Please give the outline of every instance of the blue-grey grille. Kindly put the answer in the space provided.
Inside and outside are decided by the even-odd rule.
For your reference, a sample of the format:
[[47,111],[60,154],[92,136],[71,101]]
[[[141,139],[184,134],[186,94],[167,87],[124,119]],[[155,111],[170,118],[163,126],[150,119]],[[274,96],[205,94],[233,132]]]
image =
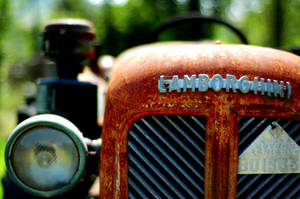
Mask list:
[[[251,175],[238,175],[237,199],[238,198],[284,198],[288,199],[293,198],[300,198],[300,174],[260,174],[262,175],[253,174]],[[300,122],[285,119],[263,118],[249,117],[245,117],[240,120],[239,127],[239,154],[241,154],[263,131],[269,125],[274,121],[275,121],[296,141],[299,146],[300,142]]]
[[205,140],[205,118],[197,116],[150,116],[141,119],[135,122],[130,129],[128,145],[128,180],[129,198],[195,198],[204,198],[204,162]]

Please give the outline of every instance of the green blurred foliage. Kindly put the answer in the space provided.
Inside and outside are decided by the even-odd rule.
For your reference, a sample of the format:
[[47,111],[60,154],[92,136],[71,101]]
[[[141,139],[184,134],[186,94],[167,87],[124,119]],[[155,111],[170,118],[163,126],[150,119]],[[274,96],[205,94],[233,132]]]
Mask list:
[[[5,172],[4,154],[5,148],[5,146],[4,148],[6,140],[0,139],[0,176],[3,176]],[[0,198],[3,198],[3,189],[1,185],[0,188]]]

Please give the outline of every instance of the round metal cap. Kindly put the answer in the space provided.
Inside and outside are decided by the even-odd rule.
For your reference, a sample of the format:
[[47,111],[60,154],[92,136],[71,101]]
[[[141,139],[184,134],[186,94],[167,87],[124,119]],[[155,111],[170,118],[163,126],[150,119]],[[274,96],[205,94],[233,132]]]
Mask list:
[[90,39],[94,39],[95,35],[95,30],[93,25],[90,21],[82,19],[73,19],[69,18],[67,19],[59,19],[51,21],[45,26],[43,33],[44,36],[56,34],[60,34],[61,35],[69,33],[82,34],[86,34],[91,36]]

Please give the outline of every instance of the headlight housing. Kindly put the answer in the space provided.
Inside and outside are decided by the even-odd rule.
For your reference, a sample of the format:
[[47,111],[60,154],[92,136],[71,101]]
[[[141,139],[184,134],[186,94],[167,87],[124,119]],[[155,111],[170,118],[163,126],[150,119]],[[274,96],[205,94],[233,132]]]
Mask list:
[[32,117],[19,124],[10,136],[7,143],[5,151],[5,157],[8,174],[13,181],[25,191],[35,195],[50,197],[64,193],[73,187],[82,175],[85,167],[87,152],[87,148],[82,135],[76,126],[66,119],[56,115],[46,114]]

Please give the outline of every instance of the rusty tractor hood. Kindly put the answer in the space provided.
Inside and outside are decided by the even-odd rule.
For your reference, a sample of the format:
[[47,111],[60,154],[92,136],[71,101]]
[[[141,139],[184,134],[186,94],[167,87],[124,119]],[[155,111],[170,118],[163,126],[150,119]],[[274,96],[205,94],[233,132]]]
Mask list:
[[[144,104],[149,96],[153,102],[153,98],[157,98],[161,95],[158,91],[157,84],[160,76],[163,75],[170,78],[175,75],[182,79],[184,75],[203,74],[207,74],[210,78],[215,74],[219,74],[225,79],[227,74],[234,75],[237,79],[243,76],[247,76],[252,81],[254,77],[274,80],[288,82],[292,85],[293,89],[291,100],[298,99],[299,95],[296,91],[299,89],[300,77],[300,57],[296,55],[283,51],[269,48],[245,45],[209,44],[202,44],[195,42],[175,42],[171,43],[163,43],[151,44],[137,47],[129,50],[120,55],[117,59],[114,66],[109,87],[108,96],[114,103],[120,103],[126,106],[130,106],[142,99]],[[137,95],[144,97],[134,97]],[[126,104],[127,101],[131,103]]]
[[[204,44],[193,42],[179,42],[174,43],[160,43],[141,46],[128,50],[118,57],[111,74],[107,96],[102,137],[101,166],[101,195],[105,198],[127,197],[127,152],[128,132],[135,121],[143,117],[151,115],[198,115],[207,117],[205,168],[205,183],[205,198],[224,198],[225,194],[229,198],[235,198],[236,194],[238,131],[237,118],[245,116],[287,118],[300,120],[300,102],[300,92],[296,92],[300,89],[300,57],[290,53],[275,49],[244,45]],[[220,81],[220,78],[228,83],[230,80],[226,79],[229,75],[239,81],[240,86],[249,85],[249,81],[261,81],[263,77],[265,81],[273,84],[263,84],[267,88],[275,85],[284,87],[284,95],[280,96],[273,93],[264,93],[256,91],[246,92],[250,89],[241,87],[237,90],[215,87],[205,90],[190,89],[185,91],[181,88],[176,87],[170,91],[164,87],[164,82],[171,81],[178,82],[176,78],[182,82],[185,77],[196,75],[199,81],[201,74],[213,82]],[[258,90],[260,86],[254,86]]]

